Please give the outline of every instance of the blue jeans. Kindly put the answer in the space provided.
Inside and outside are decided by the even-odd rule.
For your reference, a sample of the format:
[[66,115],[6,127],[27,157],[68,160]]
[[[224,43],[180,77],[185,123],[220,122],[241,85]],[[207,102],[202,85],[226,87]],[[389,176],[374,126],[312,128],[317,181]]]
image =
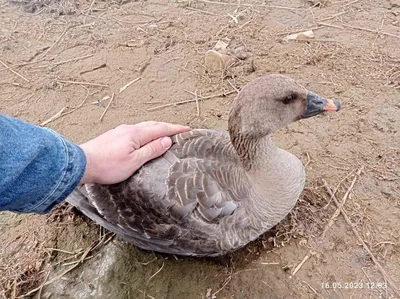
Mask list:
[[80,147],[72,143],[52,130],[27,123],[11,117],[0,115],[0,211],[5,210],[22,213],[48,213],[52,207],[66,198],[79,183],[84,173],[86,165],[86,156]]

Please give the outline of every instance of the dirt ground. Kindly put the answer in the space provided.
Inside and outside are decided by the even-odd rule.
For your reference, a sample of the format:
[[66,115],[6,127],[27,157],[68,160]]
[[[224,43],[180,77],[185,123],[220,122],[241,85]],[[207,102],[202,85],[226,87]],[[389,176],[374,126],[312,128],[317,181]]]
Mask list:
[[[348,0],[224,1],[86,1],[35,1],[28,10],[19,4],[0,0],[0,112],[55,129],[75,142],[80,143],[120,124],[152,120],[187,124],[194,128],[226,129],[230,102],[236,94],[200,101],[199,116],[194,102],[153,109],[160,105],[193,99],[192,91],[204,96],[227,93],[239,89],[251,79],[270,73],[281,73],[293,77],[309,89],[323,96],[341,99],[342,111],[298,122],[276,133],[273,139],[278,145],[300,157],[306,166],[308,183],[301,199],[291,215],[270,232],[245,248],[224,258],[204,259],[174,257],[141,251],[116,239],[107,244],[110,236],[65,204],[48,215],[26,215],[0,214],[0,296],[6,298],[35,297],[44,298],[329,298],[400,298],[400,4],[399,0]],[[95,288],[86,277],[90,263],[95,267],[101,264],[101,256],[114,245],[118,254],[101,287],[108,292],[92,297],[69,294],[68,287],[87,281],[88,288]],[[204,56],[218,41],[227,41],[230,53],[242,58],[225,72],[205,73]],[[314,29],[315,38],[308,41],[282,41],[285,34]],[[326,192],[325,183],[335,191],[338,202],[345,200],[344,214],[336,215],[336,204]],[[56,293],[50,286],[68,281],[61,293]],[[140,78],[124,90],[119,89],[136,78]]]

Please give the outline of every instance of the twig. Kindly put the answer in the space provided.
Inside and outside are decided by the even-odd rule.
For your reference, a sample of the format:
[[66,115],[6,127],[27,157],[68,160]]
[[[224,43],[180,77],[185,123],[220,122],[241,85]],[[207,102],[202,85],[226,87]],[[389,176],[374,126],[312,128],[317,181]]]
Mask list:
[[280,36],[288,35],[288,34],[304,32],[305,31],[316,30],[321,29],[326,27],[323,24],[322,26],[318,26],[302,29],[295,29],[288,31],[288,30],[276,32],[275,35]]
[[125,85],[123,86],[119,89],[119,93],[123,92],[125,90],[134,83],[142,79],[140,78],[142,77],[139,77],[131,81]]
[[307,161],[305,165],[304,164],[305,169],[311,162],[311,158],[309,153],[307,151],[306,153],[307,157]]
[[356,238],[362,245],[364,249],[370,256],[372,260],[381,273],[384,277],[389,283],[396,294],[396,295],[400,297],[400,293],[396,286],[395,282],[392,279],[386,272],[381,265],[369,248],[359,234],[355,228],[347,214],[341,206],[337,199],[328,185],[326,181],[323,181],[327,192],[332,198],[335,203],[339,209],[345,220],[352,230]]
[[108,95],[104,97],[100,100],[97,100],[93,102],[89,103],[91,104],[94,104],[104,107],[103,102],[104,101],[106,101],[110,99],[110,95],[109,97]]
[[63,107],[61,110],[51,117],[45,121],[40,124],[40,126],[44,126],[53,121],[61,117],[63,113],[67,108],[68,107]]
[[34,289],[33,289],[25,294],[19,297],[19,298],[23,298],[33,294],[35,293],[45,286],[46,286],[52,283],[62,277],[69,272],[76,268],[79,264],[80,263],[76,264],[66,270],[59,275],[50,280],[45,283],[44,283],[40,286]]
[[[88,89],[86,96],[78,106],[73,108],[72,110],[65,112],[64,112],[67,107],[62,108],[59,112],[54,115],[47,120],[41,123],[40,126],[44,126],[53,121],[59,118],[69,114],[81,108],[86,101],[89,95],[89,91]],[[53,250],[55,250],[54,248]]]
[[231,18],[232,18],[233,21],[237,24],[238,24],[238,21],[236,17],[228,13],[227,15]]
[[385,19],[385,18],[384,16],[381,22],[381,25],[379,29],[379,32],[377,33],[373,42],[373,46],[375,44],[377,39],[378,39],[379,35],[379,33],[382,29],[384,25]]
[[80,81],[61,80],[58,80],[58,82],[62,83],[71,84],[86,85],[91,86],[108,87],[108,85],[104,84],[90,82]]
[[159,270],[154,273],[146,282],[145,287],[143,291],[144,298],[146,298],[146,289],[151,279],[155,277],[158,273],[160,273],[163,268],[165,263],[163,258],[162,261],[163,262],[162,265]]
[[[146,109],[148,110],[146,111],[152,111],[167,107],[180,105],[188,103],[191,103],[196,101],[196,99],[190,99],[192,100],[187,100],[178,102],[170,103],[154,107]],[[217,97],[222,97],[237,92],[234,90],[230,91],[228,91],[228,92],[210,96],[205,97],[201,97],[201,100],[206,100]]]
[[296,39],[291,41],[302,42],[306,42],[306,43],[310,42],[314,42],[329,43],[342,43],[333,39]]
[[185,58],[183,56],[181,57],[175,57],[170,59],[166,61],[163,65],[165,65],[172,61],[177,60]]
[[190,7],[184,7],[189,10],[198,12],[208,15],[216,16],[218,15],[212,12],[207,11],[194,8]]
[[321,22],[333,19],[344,14],[348,13],[348,11],[344,11],[333,15],[329,17],[324,18],[316,21]]
[[236,28],[237,29],[232,30],[231,34],[232,33],[233,33],[241,29],[252,22],[254,20],[252,19],[249,20]]
[[[113,19],[117,21],[117,22],[129,24],[136,25],[145,25],[149,23],[157,23],[161,21],[164,17],[163,16],[157,19],[157,18],[153,16],[153,18],[156,18],[156,20],[150,21],[152,20],[146,21],[142,21],[132,22],[118,19],[114,17]],[[168,22],[170,21],[165,21],[160,23],[161,24]],[[98,17],[101,19],[107,20],[106,19],[106,18]]]
[[148,102],[143,102],[143,104],[148,104],[146,105],[153,104],[160,104],[163,102],[161,101],[146,101]]
[[[333,192],[335,195],[338,190],[341,184],[349,178],[355,171],[356,170],[351,170],[353,171],[350,171],[348,175],[347,175],[338,183],[333,191]],[[327,208],[330,204],[332,200],[331,196],[328,202],[323,208],[325,211]]]
[[23,76],[17,72],[15,71],[11,68],[5,63],[0,59],[0,63],[7,69],[16,75],[24,80],[29,83],[30,81]]
[[99,121],[101,122],[103,119],[111,104],[114,98],[115,94],[116,93],[112,93],[111,98],[106,107],[104,111],[101,116]]
[[177,67],[192,74],[197,75],[198,75],[198,73],[191,70],[190,70],[178,65],[175,63],[171,61],[169,61]]
[[186,89],[184,89],[184,91],[194,96],[195,96],[195,92],[192,92]]
[[44,65],[38,66],[36,67],[39,68],[52,67],[67,63],[69,62],[76,61],[88,58],[93,56],[93,54],[89,54],[84,56],[72,58],[64,61],[56,62],[58,63]]
[[346,7],[351,5],[359,1],[360,0],[355,0],[353,1],[352,1],[346,4],[342,5],[342,7]]
[[301,11],[305,10],[304,8],[290,7],[273,5],[263,4],[254,4],[238,3],[220,2],[213,1],[207,0],[199,0],[204,3],[205,3],[221,5],[241,6],[248,7],[258,7],[273,8],[287,10],[301,10]]
[[344,29],[344,27],[331,24],[322,22],[317,22],[318,25],[329,27],[340,29]]
[[49,276],[51,271],[49,270],[45,278],[38,291],[38,295],[37,298],[40,299],[41,299],[41,295],[43,287],[47,280]]
[[383,242],[379,242],[373,245],[372,246],[372,247],[376,247],[383,244],[388,244],[396,246],[399,244],[393,242],[387,241],[381,241]]
[[41,59],[36,61],[31,61],[24,63],[16,64],[15,66],[21,67],[24,66],[38,63],[47,60],[44,58]]
[[296,267],[292,273],[292,277],[293,276],[297,273],[307,260],[311,257],[312,253],[310,250],[303,259]]
[[156,255],[154,258],[154,259],[151,260],[147,262],[139,262],[139,264],[144,265],[146,266],[155,261],[158,259]]
[[61,260],[54,264],[54,266],[60,265],[61,264],[71,259],[76,258],[76,256],[80,253],[76,254],[72,256],[72,255],[65,258]]
[[95,0],[92,0],[92,1],[85,16],[83,20],[83,24],[86,24],[86,19],[91,12],[93,6],[95,2]]
[[195,92],[196,110],[197,108],[197,116],[200,116],[200,110],[198,97],[197,90]]
[[107,66],[107,65],[108,64],[104,63],[100,65],[90,69],[86,70],[80,72],[79,75],[81,75],[91,72],[98,70]]
[[211,298],[215,298],[216,294],[217,294],[223,290],[229,283],[232,279],[232,275],[230,275],[224,282],[220,289],[219,289],[215,292],[212,294]]
[[188,103],[195,102],[196,100],[194,99],[192,100],[187,100],[178,102],[170,103],[154,107],[146,109],[148,111],[152,111],[167,107],[180,105]]
[[338,207],[331,217],[322,234],[321,237],[324,238],[327,231],[333,224],[335,220],[339,215],[341,210],[344,206],[348,197],[361,173],[364,167],[362,165],[355,175],[351,184],[347,190],[341,201],[340,207]]
[[230,86],[238,93],[241,91],[228,79],[227,81]]
[[[370,278],[364,269],[365,268],[361,268],[364,273],[366,276],[371,286],[372,283]],[[371,299],[372,288],[370,288],[370,297]]]
[[54,46],[58,43],[67,32],[68,31],[72,28],[76,26],[77,25],[71,25],[65,28],[65,29],[53,44],[44,52],[43,53],[41,56],[42,56],[42,58],[46,56],[48,53],[48,52],[52,50]]
[[90,259],[94,257],[92,256],[90,256],[85,258],[81,261],[82,260],[77,260],[70,262],[63,263],[63,266],[67,266],[72,265],[78,263],[82,263],[82,262]]
[[208,96],[204,97],[201,97],[202,100],[205,100],[217,97],[224,97],[233,93],[237,91],[232,90],[230,91],[218,94]]
[[[72,252],[56,248],[46,248],[46,250],[56,251],[59,252],[68,254],[72,255],[76,255],[78,253],[76,252]],[[80,249],[78,252],[79,254]]]
[[310,284],[303,280],[301,281],[306,284],[317,296],[324,298],[324,297],[315,290]]
[[146,285],[150,282],[151,279],[155,277],[158,273],[160,273],[163,268],[165,263],[163,258],[162,261],[163,262],[162,265],[158,271],[157,271],[147,280]]
[[138,291],[142,293],[143,295],[144,293],[144,298],[146,298],[146,296],[150,298],[151,299],[156,299],[156,298],[146,293],[142,290],[138,289]]
[[346,24],[343,24],[344,27],[346,27],[359,30],[364,31],[375,33],[376,33],[393,37],[398,38],[400,38],[400,36],[395,34],[390,33],[378,30],[366,28],[362,27],[354,26]]

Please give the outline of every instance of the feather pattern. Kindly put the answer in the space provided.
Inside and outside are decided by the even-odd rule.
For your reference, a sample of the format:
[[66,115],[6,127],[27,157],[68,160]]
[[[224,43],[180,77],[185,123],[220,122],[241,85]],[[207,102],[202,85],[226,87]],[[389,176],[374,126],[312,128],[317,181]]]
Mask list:
[[[194,130],[173,136],[173,146],[164,155],[145,164],[127,180],[113,185],[87,184],[81,190],[76,189],[67,200],[100,225],[122,237],[140,248],[173,254],[201,256],[218,256],[237,249],[247,244],[275,225],[286,216],[293,207],[304,187],[305,177],[304,167],[297,157],[274,146],[270,138],[270,133],[300,118],[304,111],[307,91],[292,80],[280,75],[270,75],[255,80],[244,87],[235,100],[229,119],[229,132],[209,130]],[[298,94],[299,102],[292,107],[282,104],[277,100],[294,93]]]
[[[238,182],[246,182],[246,176],[237,163],[238,158],[231,144],[228,133],[205,130],[194,130],[173,137],[173,144],[167,155],[151,161],[146,164],[127,180],[121,183],[112,185],[100,185],[96,184],[86,185],[87,196],[81,196],[82,203],[69,199],[70,203],[78,207],[91,218],[101,225],[140,247],[146,249],[184,255],[218,255],[224,253],[224,232],[219,226],[224,225],[221,219],[242,217],[235,212],[240,208],[240,201],[249,195],[242,189],[236,187]],[[232,227],[232,223],[236,223],[234,218],[225,223],[228,227]],[[77,189],[70,198],[77,197]]]

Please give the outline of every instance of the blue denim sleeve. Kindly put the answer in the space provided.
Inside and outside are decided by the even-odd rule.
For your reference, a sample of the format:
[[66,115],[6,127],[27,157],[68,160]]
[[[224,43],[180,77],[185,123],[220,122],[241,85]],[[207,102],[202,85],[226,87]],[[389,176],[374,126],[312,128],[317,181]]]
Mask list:
[[50,129],[33,125],[11,117],[0,115],[0,211],[5,210],[22,213],[48,213],[52,207],[66,198],[80,182],[86,167],[86,157],[81,148]]

